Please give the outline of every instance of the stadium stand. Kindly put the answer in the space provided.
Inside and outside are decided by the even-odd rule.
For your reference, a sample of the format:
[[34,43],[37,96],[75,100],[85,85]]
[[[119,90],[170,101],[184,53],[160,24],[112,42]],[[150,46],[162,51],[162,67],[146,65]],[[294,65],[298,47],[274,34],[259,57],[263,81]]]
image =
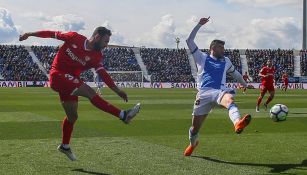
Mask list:
[[35,81],[40,80],[44,81],[48,80],[47,76],[43,73],[33,61],[27,50],[26,50],[24,46],[10,45],[0,45],[0,70],[1,74],[4,79],[4,80],[23,81]]
[[[151,77],[151,82],[195,82],[191,70],[191,65],[188,59],[188,55],[189,51],[182,49],[156,48],[139,48],[139,54],[143,62],[148,73]],[[247,61],[249,75],[254,82],[260,82],[260,78],[258,74],[261,68],[266,62],[269,59],[273,59],[273,63],[276,68],[276,81],[281,82],[282,71],[284,70],[288,73],[290,77],[293,76],[294,68],[294,55],[292,50],[250,50],[248,49],[244,51],[235,49],[236,50],[227,50],[225,52],[225,56],[229,57],[237,70],[242,73],[242,58]],[[39,69],[36,63],[34,63],[24,46],[8,45],[0,45],[0,73],[3,80],[26,81],[44,81],[48,80],[47,76]],[[103,64],[108,71],[140,71],[142,70],[136,58],[136,55],[132,48],[108,48],[104,50],[105,58]],[[31,46],[31,49],[45,69],[49,71],[54,57],[59,47],[47,46]],[[116,81],[136,81],[140,80],[139,74],[111,74],[112,78]],[[307,76],[307,50],[302,50],[295,55],[299,53],[300,59],[300,74],[303,76]],[[94,74],[92,70],[88,70],[81,74],[81,78],[85,81],[94,81]],[[227,77],[227,82],[234,82],[231,77]],[[209,50],[203,49],[204,53]]]
[[150,48],[141,48],[140,53],[141,56],[147,69],[149,74],[151,74],[151,81],[154,82],[195,82],[191,72],[191,68],[189,64],[188,57],[187,53],[185,49],[172,49],[164,48],[166,49]]
[[302,76],[307,76],[307,50],[301,50],[300,53],[300,59],[301,73]]
[[39,60],[42,64],[44,68],[48,71],[50,70],[53,59],[56,54],[58,50],[58,47],[48,46],[31,46],[32,51],[33,51]]
[[272,59],[276,70],[275,79],[276,82],[282,82],[281,78],[283,70],[287,72],[289,76],[293,76],[294,68],[294,55],[292,50],[279,50],[281,49],[275,50],[248,50],[247,48],[246,52],[246,56],[248,64],[249,70],[249,74],[252,78],[254,82],[259,82],[261,81],[259,75],[258,77],[259,72],[261,69],[266,63],[268,59]]

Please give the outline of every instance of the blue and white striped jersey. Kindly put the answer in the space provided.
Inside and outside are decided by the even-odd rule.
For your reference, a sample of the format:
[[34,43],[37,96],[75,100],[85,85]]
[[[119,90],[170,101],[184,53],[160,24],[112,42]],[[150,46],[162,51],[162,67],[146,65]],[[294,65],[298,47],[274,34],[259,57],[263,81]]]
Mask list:
[[207,53],[203,53],[197,49],[197,51],[193,53],[193,56],[196,63],[198,69],[197,76],[197,86],[198,90],[215,89],[225,89],[226,79],[226,74],[230,72],[234,72],[236,70],[235,69],[230,60],[228,57],[224,57],[224,59],[218,59],[211,55],[212,56],[205,54]]
[[197,98],[208,98],[212,97],[213,99],[215,93],[219,93],[219,90],[235,93],[233,89],[226,87],[226,74],[228,73],[245,87],[247,87],[247,83],[243,80],[242,76],[235,68],[228,57],[225,57],[221,59],[216,59],[213,55],[209,55],[200,51],[194,41],[196,34],[202,25],[197,24],[193,29],[186,41],[189,48],[192,54],[198,69],[197,76],[197,90],[198,88]]

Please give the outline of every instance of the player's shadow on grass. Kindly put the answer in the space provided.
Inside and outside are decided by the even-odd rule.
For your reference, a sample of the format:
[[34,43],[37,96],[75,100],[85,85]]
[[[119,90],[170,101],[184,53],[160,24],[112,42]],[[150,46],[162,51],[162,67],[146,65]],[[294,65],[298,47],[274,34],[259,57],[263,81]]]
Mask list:
[[108,174],[96,172],[84,170],[83,168],[78,168],[80,169],[74,169],[70,171],[72,171],[84,173],[88,174],[99,175],[111,175],[109,174]]
[[216,159],[208,157],[198,156],[192,156],[190,157],[200,158],[205,160],[214,162],[219,163],[235,165],[242,165],[253,166],[266,167],[271,168],[270,173],[281,173],[291,169],[295,169],[306,170],[307,172],[307,159],[303,160],[300,164],[266,164],[248,163],[243,163],[233,162],[221,160]]

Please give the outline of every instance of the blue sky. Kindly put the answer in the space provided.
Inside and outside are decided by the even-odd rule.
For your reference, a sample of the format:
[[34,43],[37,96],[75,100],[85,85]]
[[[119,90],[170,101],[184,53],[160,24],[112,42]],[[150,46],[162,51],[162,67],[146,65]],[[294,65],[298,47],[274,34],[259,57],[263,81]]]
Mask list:
[[197,36],[196,41],[199,47],[207,48],[212,39],[222,39],[226,41],[226,48],[267,48],[300,49],[302,40],[302,7],[303,0],[185,0],[89,0],[85,1],[71,0],[0,0],[0,44],[48,45],[56,45],[62,42],[50,39],[46,39],[32,38],[22,43],[18,42],[18,34],[25,32],[46,29],[66,31],[76,31],[89,37],[96,26],[102,25],[111,29],[113,33],[110,44],[115,44],[133,46],[160,47],[176,48],[175,37],[181,38],[180,47],[186,47],[185,40],[194,26],[195,26],[200,17],[204,17],[211,16],[209,23],[200,30]]

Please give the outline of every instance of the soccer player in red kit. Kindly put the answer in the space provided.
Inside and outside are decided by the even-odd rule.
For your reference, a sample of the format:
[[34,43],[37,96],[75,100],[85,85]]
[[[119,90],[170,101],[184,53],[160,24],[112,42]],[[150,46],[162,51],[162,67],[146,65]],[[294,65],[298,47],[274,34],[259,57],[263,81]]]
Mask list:
[[107,46],[111,35],[111,31],[104,27],[97,27],[94,31],[90,39],[87,39],[86,37],[75,32],[45,31],[30,32],[20,35],[19,40],[21,41],[25,40],[29,37],[32,36],[44,38],[53,38],[64,41],[64,43],[60,48],[55,57],[50,70],[50,85],[52,89],[58,93],[63,107],[66,114],[62,124],[62,143],[58,146],[58,150],[66,155],[71,161],[76,160],[76,157],[73,153],[70,147],[70,141],[73,130],[74,124],[78,118],[77,108],[78,110],[78,96],[80,96],[88,98],[92,104],[101,110],[111,114],[117,117],[125,123],[128,124],[136,115],[140,109],[140,103],[136,104],[132,109],[126,110],[121,110],[106,101],[102,98],[89,86],[80,79],[80,73],[89,69],[94,68],[99,76],[103,77],[104,81],[108,86],[111,89],[126,102],[128,101],[127,93],[117,87],[101,63],[103,58],[103,54],[102,50]]
[[269,103],[269,102],[273,100],[275,94],[274,83],[274,77],[275,69],[272,64],[272,60],[269,59],[267,62],[267,65],[262,68],[259,73],[259,75],[262,79],[260,80],[262,81],[260,89],[260,96],[259,96],[257,101],[256,112],[259,112],[259,106],[261,103],[262,99],[267,91],[268,91],[270,95],[269,96],[267,100],[264,104],[265,109],[266,111]]
[[[250,80],[248,75],[246,71],[245,74],[243,76],[244,81],[247,82],[251,82],[251,80]],[[243,94],[246,94],[246,88],[247,90],[246,86],[243,90]]]
[[282,90],[286,91],[288,87],[288,75],[286,71],[285,70],[282,76],[283,85]]

